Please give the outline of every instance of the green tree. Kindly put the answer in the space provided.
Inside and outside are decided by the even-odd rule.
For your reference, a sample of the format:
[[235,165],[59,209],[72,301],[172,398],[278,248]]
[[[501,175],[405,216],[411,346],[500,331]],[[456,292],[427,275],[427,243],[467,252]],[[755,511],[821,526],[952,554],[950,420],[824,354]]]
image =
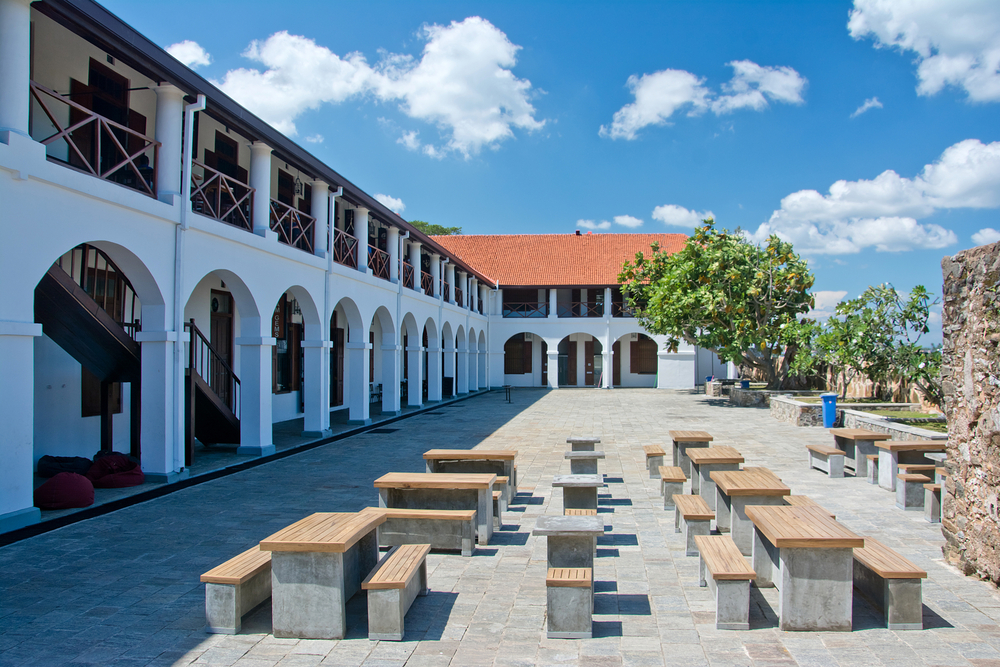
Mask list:
[[717,353],[723,360],[746,364],[762,372],[770,388],[779,388],[786,378],[803,333],[799,316],[812,308],[813,299],[809,291],[815,281],[804,260],[794,253],[792,245],[772,235],[762,247],[751,243],[739,232],[716,229],[714,220],[708,219],[692,233],[681,251],[669,255],[654,244],[651,257],[638,253],[634,261],[625,264],[619,277],[623,292],[643,327],[649,332],[667,336],[667,348],[675,352],[682,341]]
[[456,235],[462,233],[462,227],[449,227],[418,220],[413,220],[409,223],[420,231],[427,235]]

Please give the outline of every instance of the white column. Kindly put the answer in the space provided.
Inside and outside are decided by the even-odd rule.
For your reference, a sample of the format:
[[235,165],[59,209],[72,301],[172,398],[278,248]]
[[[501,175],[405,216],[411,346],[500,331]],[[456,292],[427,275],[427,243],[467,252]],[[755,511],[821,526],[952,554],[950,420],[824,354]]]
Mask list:
[[401,414],[400,359],[400,352],[403,346],[392,344],[381,345],[382,359],[382,415],[397,415]]
[[472,277],[470,282],[469,295],[469,308],[475,312],[478,312],[478,299],[480,294],[478,282],[478,278]]
[[304,364],[305,368],[303,388],[304,420],[304,436],[323,437],[330,434],[330,400],[329,391],[330,381],[329,372],[330,364],[331,340],[307,340],[300,343],[304,349]]
[[253,201],[252,220],[254,233],[261,237],[276,239],[278,235],[270,230],[271,156],[272,148],[256,140],[250,146],[251,154],[250,177],[250,186],[255,189]]
[[276,341],[273,337],[238,337],[235,342],[240,346],[241,440],[237,453],[264,456],[274,453],[272,422],[272,351]]
[[314,255],[325,258],[327,254],[329,229],[330,225],[329,216],[329,186],[324,180],[312,180],[311,185],[311,211],[316,220],[314,226]]
[[467,352],[468,384],[467,391],[477,391],[479,387],[478,376],[478,356],[477,343],[470,345]]
[[478,373],[478,381],[480,389],[486,389],[489,387],[489,383],[487,375],[487,350],[480,350],[478,354],[478,362],[479,366]]
[[346,376],[351,383],[345,387],[345,400],[349,409],[349,422],[357,424],[370,424],[369,387],[370,382],[368,358],[371,344],[364,342],[346,342],[345,347],[346,362],[349,367]]
[[456,360],[455,386],[457,394],[467,394],[469,390],[468,349],[468,345],[466,341],[460,341],[457,349]]
[[612,288],[605,288],[604,293],[604,318],[608,320],[612,318],[613,314],[612,309]]
[[462,291],[462,298],[461,303],[456,302],[462,309],[467,307],[469,293],[467,275],[466,271],[456,270],[455,275],[456,284]]
[[503,316],[503,289],[496,289],[496,296],[494,297],[493,310],[493,314],[497,316]]
[[413,287],[417,292],[422,292],[421,283],[422,276],[421,257],[421,251],[422,243],[415,241],[411,241],[409,248],[410,262],[413,267],[414,273],[414,282]]
[[453,340],[444,340],[444,347],[443,361],[444,377],[452,378],[452,393],[444,398],[449,398],[453,396],[457,393],[457,380],[455,370],[456,352]]
[[547,356],[548,363],[547,370],[547,378],[549,388],[556,389],[559,387],[558,380],[558,352],[557,345],[549,345]]
[[601,388],[612,389],[613,371],[613,351],[610,345],[603,345],[602,357],[603,375],[601,384]]
[[489,304],[489,288],[482,284],[479,288],[479,296],[483,303],[483,312],[482,314],[487,316],[491,314]]
[[[12,132],[28,137],[30,100],[30,0],[0,0],[0,141],[7,142],[5,132]],[[31,489],[29,489],[29,501],[27,507],[31,507]]]
[[423,348],[419,344],[415,346],[411,345],[406,348],[405,352],[408,356],[407,364],[408,366],[408,405],[412,407],[421,407],[423,398],[423,370],[422,366],[423,352]]
[[184,345],[183,340],[178,343],[176,333],[171,331],[144,331],[137,333],[136,338],[141,346],[141,393],[140,400],[141,416],[140,431],[141,453],[141,466],[148,481],[171,482],[178,478],[180,469],[184,466],[183,451],[179,460],[175,458],[174,443],[174,433],[175,423],[182,423],[184,419],[176,420],[175,410],[183,412],[184,405],[174,405],[175,397],[173,365],[175,344]]
[[436,341],[429,339],[429,346],[426,351],[428,356],[427,357],[428,402],[440,402],[442,399],[442,363],[441,349]]
[[368,262],[369,242],[368,238],[369,230],[369,213],[368,209],[358,208],[354,210],[354,234],[358,242],[357,246],[358,250],[358,270],[363,273],[368,273]]
[[162,83],[152,88],[156,94],[155,140],[161,144],[157,151],[156,178],[156,192],[159,199],[168,203],[173,203],[173,197],[181,195],[181,169],[183,132],[184,92],[171,84]]
[[556,288],[549,288],[549,297],[548,318],[554,319],[558,317],[558,292]]
[[387,241],[388,251],[390,258],[390,267],[389,274],[390,282],[397,283],[400,278],[400,274],[399,239],[399,229],[395,227],[390,226],[387,231]]
[[[33,346],[35,337],[42,335],[42,326],[33,322],[21,322],[1,321],[0,326],[0,366],[3,370],[3,380],[0,384],[0,418],[3,424],[3,464],[0,468],[0,533],[37,523],[40,519],[40,511],[33,506],[34,359]],[[5,3],[0,0],[0,8]]]
[[445,278],[446,282],[449,286],[449,297],[448,301],[451,303],[455,303],[455,268],[453,264],[449,263],[445,266]]
[[430,256],[430,272],[432,277],[433,291],[433,296],[436,298],[441,296],[440,275],[440,254],[435,253]]

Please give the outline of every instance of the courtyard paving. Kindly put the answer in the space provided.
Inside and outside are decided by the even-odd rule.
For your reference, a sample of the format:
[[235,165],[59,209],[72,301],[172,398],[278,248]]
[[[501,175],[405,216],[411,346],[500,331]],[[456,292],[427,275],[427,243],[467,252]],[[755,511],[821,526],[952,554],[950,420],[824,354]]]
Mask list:
[[[375,431],[352,437],[0,548],[0,665],[203,665],[253,667],[325,665],[727,665],[965,665],[1000,667],[1000,596],[994,586],[965,576],[942,560],[940,527],[926,523],[921,514],[896,510],[893,495],[856,478],[833,480],[806,467],[805,444],[830,444],[826,429],[796,427],[773,420],[765,409],[737,408],[702,395],[656,390],[581,390],[516,390],[509,405],[498,391],[425,412]],[[471,558],[435,553],[428,557],[430,595],[417,599],[407,617],[405,642],[369,642],[363,596],[349,602],[349,637],[340,641],[274,639],[270,634],[270,607],[265,604],[246,620],[240,636],[204,634],[204,589],[198,575],[281,528],[314,511],[355,511],[378,502],[372,481],[387,471],[423,471],[422,452],[430,448],[517,449],[521,494],[503,518],[505,528]],[[712,595],[697,583],[697,558],[685,557],[682,536],[674,532],[672,513],[664,513],[656,482],[647,478],[642,444],[668,445],[671,429],[710,430],[717,444],[738,447],[749,465],[769,466],[797,494],[811,495],[857,534],[874,536],[925,568],[923,631],[894,632],[856,595],[853,633],[787,633],[777,629],[775,590],[753,591],[750,631],[716,631]],[[545,639],[545,539],[530,536],[537,516],[562,513],[561,490],[551,488],[552,476],[567,471],[565,437],[576,433],[601,435],[607,485],[599,501],[606,528],[595,563],[595,637],[589,641]]]

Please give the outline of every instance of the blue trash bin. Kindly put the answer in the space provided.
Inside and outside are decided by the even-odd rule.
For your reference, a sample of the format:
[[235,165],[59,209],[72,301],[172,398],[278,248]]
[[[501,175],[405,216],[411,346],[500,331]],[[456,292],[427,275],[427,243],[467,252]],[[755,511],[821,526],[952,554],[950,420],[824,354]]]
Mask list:
[[748,379],[741,379],[740,381],[740,385],[741,389],[745,389],[743,390],[749,389],[750,384],[750,380]]
[[835,424],[837,416],[836,406],[837,394],[835,393],[821,394],[823,425],[826,428],[832,428]]

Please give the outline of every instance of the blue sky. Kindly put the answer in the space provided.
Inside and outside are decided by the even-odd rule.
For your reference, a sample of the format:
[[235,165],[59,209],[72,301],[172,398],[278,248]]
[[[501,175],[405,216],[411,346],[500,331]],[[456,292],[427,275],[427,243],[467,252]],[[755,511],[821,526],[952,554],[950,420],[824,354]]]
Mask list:
[[192,41],[171,51],[367,191],[398,200],[403,217],[462,227],[466,233],[552,233],[586,229],[619,232],[685,232],[699,216],[711,211],[722,226],[743,228],[758,239],[777,232],[810,258],[821,309],[883,281],[905,290],[918,283],[940,293],[940,258],[1000,235],[1000,179],[1000,4],[992,0],[878,0],[786,2],[252,2],[171,2],[171,12],[150,12],[146,1],[106,0],[103,4],[163,47]]

